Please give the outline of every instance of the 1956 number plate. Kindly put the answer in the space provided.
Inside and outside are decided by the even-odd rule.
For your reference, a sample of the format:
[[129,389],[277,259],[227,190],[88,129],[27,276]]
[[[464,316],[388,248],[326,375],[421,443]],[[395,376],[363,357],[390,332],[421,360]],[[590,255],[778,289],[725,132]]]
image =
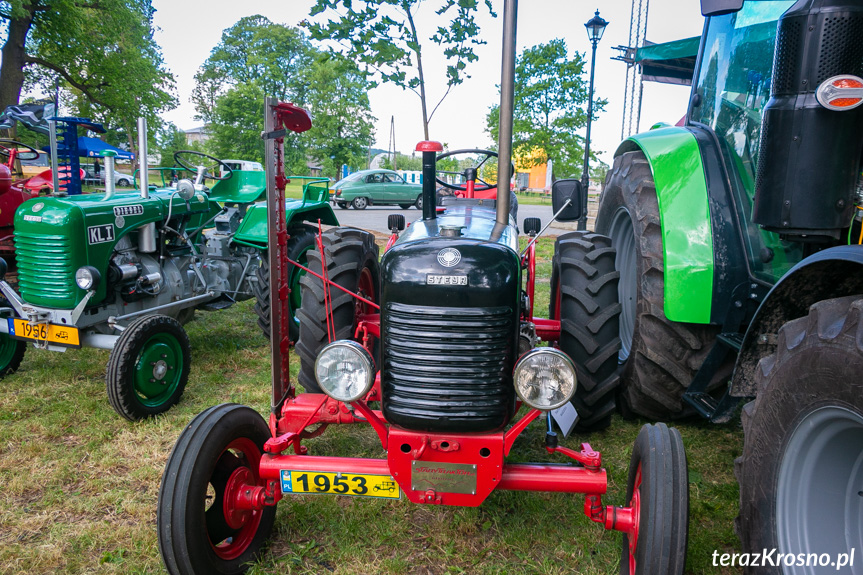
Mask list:
[[320,494],[324,493],[367,497],[400,499],[401,491],[398,485],[391,476],[307,471],[280,470],[282,492],[286,494]]
[[9,335],[13,338],[28,341],[45,342],[70,347],[80,347],[79,330],[73,327],[56,324],[40,324],[32,325],[27,321],[16,318],[8,318],[7,323],[9,331]]

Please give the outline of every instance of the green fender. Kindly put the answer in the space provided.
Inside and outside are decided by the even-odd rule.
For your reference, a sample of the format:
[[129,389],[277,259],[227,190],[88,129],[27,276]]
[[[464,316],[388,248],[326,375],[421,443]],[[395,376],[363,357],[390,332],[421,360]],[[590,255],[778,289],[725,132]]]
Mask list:
[[639,150],[645,154],[653,174],[658,201],[664,253],[664,312],[669,321],[705,324],[710,323],[714,280],[714,251],[706,179],[700,151],[695,137],[683,127],[663,127],[630,137],[619,146],[615,153],[615,157],[627,152]]
[[[288,199],[286,203],[286,220],[288,229],[295,224],[306,222],[317,225],[318,220],[325,225],[339,226],[339,223],[331,207],[328,203],[315,202],[311,203],[300,200],[294,200]],[[234,238],[242,243],[253,244],[263,249],[267,246],[267,211],[265,202],[260,202],[250,206]]]

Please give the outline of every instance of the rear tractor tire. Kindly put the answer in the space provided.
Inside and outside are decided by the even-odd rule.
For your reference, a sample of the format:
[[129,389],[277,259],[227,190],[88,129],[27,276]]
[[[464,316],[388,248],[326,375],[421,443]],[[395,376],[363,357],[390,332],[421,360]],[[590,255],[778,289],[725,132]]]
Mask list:
[[[737,519],[737,529],[744,553],[760,553],[764,550],[775,550],[774,556],[791,554],[792,565],[763,565],[749,572],[770,575],[796,575],[818,573],[861,573],[858,565],[851,566],[849,559],[863,540],[863,467],[860,462],[863,451],[863,329],[863,297],[858,295],[819,302],[811,307],[808,316],[790,321],[779,330],[775,352],[761,360],[756,371],[757,398],[743,407],[744,446],[742,456],[735,461],[735,471],[740,487],[740,513]],[[818,557],[818,566],[799,564],[798,557]]]
[[[270,294],[270,275],[268,254],[263,252],[261,264],[256,272],[256,281],[253,289],[256,299],[254,310],[258,318],[257,323],[264,336],[269,340],[271,331]],[[288,231],[290,238],[287,244],[287,257],[292,260],[308,267],[307,253],[315,246],[316,231],[314,227],[306,225],[292,227]],[[288,266],[288,285],[291,291],[289,298],[289,337],[291,342],[297,342],[299,335],[299,323],[295,313],[301,306],[301,295],[300,280],[307,272],[293,265]]]
[[[0,334],[0,379],[17,371],[23,359],[28,344],[24,341],[15,339],[6,334]],[[4,299],[0,299],[0,305],[4,306],[8,306],[8,302]],[[0,321],[7,321],[6,316],[0,317]]]
[[[352,228],[334,228],[323,233],[322,238],[328,278],[332,282],[375,303],[379,301],[380,277],[378,258],[379,250],[372,233]],[[302,289],[302,305],[297,313],[299,324],[299,338],[295,348],[300,358],[299,382],[307,392],[320,393],[320,388],[316,380],[314,367],[316,358],[323,347],[328,344],[326,307],[322,280],[307,273],[300,281]],[[336,287],[330,287],[332,318],[336,339],[353,339],[357,325],[357,319],[360,314],[375,313],[373,309]],[[308,251],[309,269],[322,275],[322,259],[318,249]],[[374,359],[379,364],[379,357]]]
[[236,507],[237,491],[247,487],[264,485],[258,474],[264,444],[270,436],[267,425],[259,414],[248,407],[234,404],[223,404],[209,409],[196,416],[179,437],[168,459],[159,490],[157,513],[158,545],[165,566],[170,575],[240,575],[257,559],[271,532],[276,512],[276,506],[266,506],[260,510],[247,510]]
[[[633,151],[615,158],[600,199],[595,231],[610,237],[617,252],[615,268],[620,272],[618,293],[621,306],[619,329],[621,344],[619,362],[622,366],[620,399],[622,412],[638,414],[654,420],[671,419],[688,416],[693,411],[684,405],[682,396],[709,352],[719,332],[719,326],[680,323],[667,320],[664,311],[664,274],[662,232],[656,191],[650,166],[642,151]],[[733,365],[732,357],[712,377],[708,391],[718,388],[728,381]]]
[[627,506],[636,508],[638,517],[637,530],[634,534],[624,534],[620,567],[620,575],[683,575],[687,550],[689,500],[687,459],[681,436],[675,428],[668,428],[663,422],[655,425],[648,424],[643,426],[636,440],[631,459],[627,484]]
[[163,315],[151,315],[136,319],[123,331],[110,354],[106,375],[106,386],[110,404],[118,414],[131,421],[154,416],[164,412],[179,401],[188,379],[191,361],[191,351],[188,336],[177,320]]
[[620,381],[617,360],[620,343],[618,332],[618,319],[621,305],[617,302],[619,273],[615,269],[615,251],[609,238],[589,232],[577,231],[560,236],[556,241],[552,267],[550,317],[561,321],[560,348],[575,362],[577,373],[577,388],[572,403],[579,415],[575,429],[582,432],[595,431],[609,427],[615,408],[615,394]]

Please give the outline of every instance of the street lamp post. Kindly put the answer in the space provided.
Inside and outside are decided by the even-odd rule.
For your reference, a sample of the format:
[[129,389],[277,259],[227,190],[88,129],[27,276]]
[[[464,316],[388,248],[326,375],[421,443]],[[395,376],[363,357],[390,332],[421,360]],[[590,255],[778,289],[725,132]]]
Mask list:
[[589,160],[590,148],[591,128],[593,109],[594,76],[596,52],[597,45],[603,34],[608,22],[599,16],[599,12],[597,9],[594,17],[585,24],[592,47],[591,71],[589,89],[588,116],[584,155],[583,171],[581,181],[583,190],[582,207],[582,214],[578,222],[577,230],[586,230],[587,222],[589,178]]

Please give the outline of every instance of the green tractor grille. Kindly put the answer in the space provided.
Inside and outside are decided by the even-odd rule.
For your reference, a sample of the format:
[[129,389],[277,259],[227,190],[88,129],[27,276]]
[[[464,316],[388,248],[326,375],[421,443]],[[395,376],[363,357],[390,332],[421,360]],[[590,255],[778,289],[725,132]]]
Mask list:
[[73,308],[77,303],[79,290],[75,283],[75,272],[76,268],[71,240],[63,236],[21,233],[15,232],[15,240],[19,289],[24,301],[34,305],[65,309]]

